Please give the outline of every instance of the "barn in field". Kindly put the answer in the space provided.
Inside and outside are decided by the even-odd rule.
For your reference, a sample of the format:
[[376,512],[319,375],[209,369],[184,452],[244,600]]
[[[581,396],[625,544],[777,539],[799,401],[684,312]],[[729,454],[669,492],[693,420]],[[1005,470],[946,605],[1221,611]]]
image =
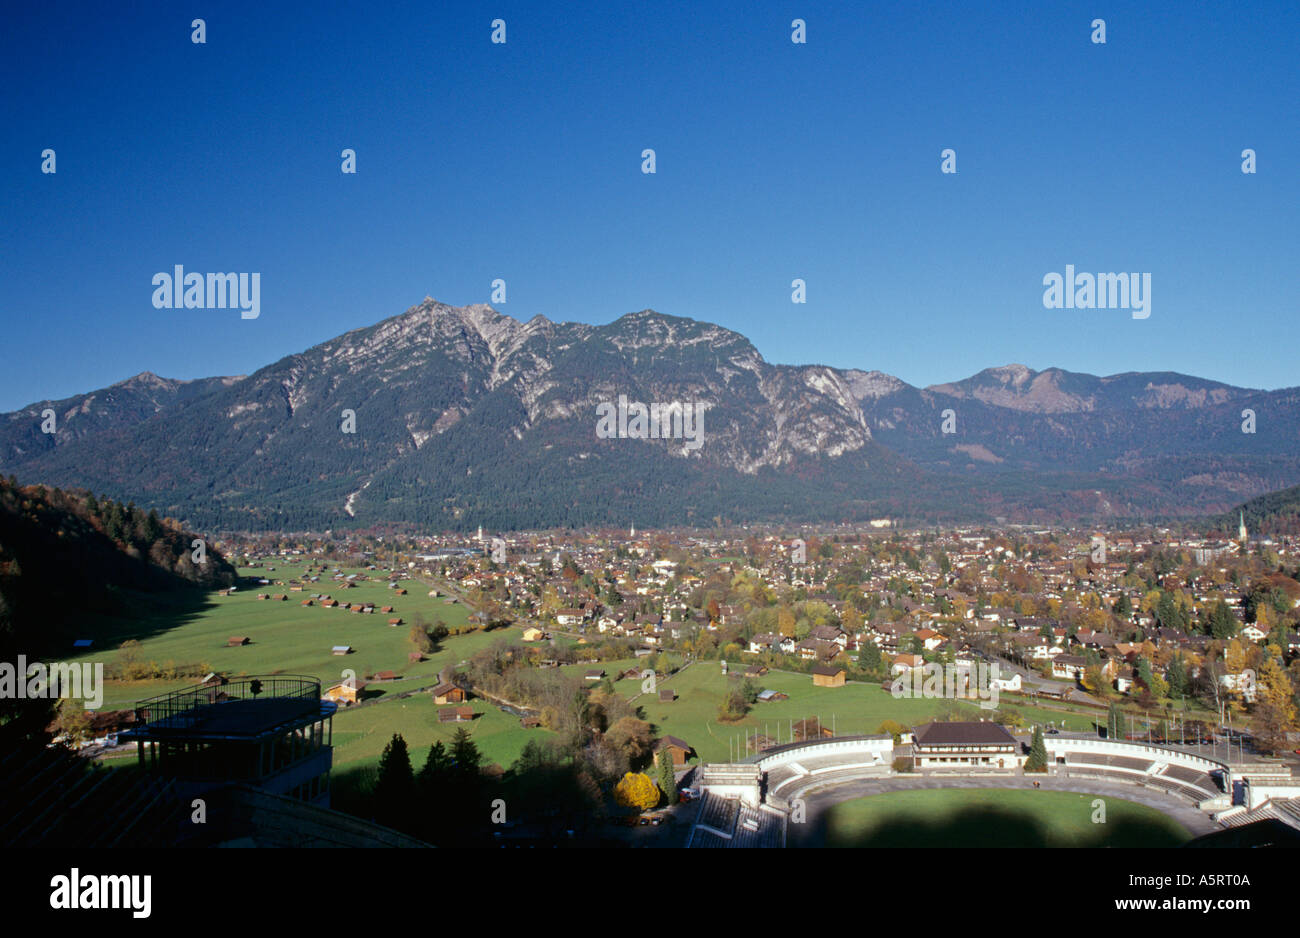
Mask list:
[[433,689],[431,693],[436,705],[463,703],[467,700],[467,694],[463,689],[450,683],[442,683]]
[[681,766],[686,764],[693,749],[688,743],[677,737],[668,735],[661,738],[656,742],[653,750],[657,753],[666,749],[669,753],[674,766]]
[[812,670],[813,682],[814,686],[825,687],[839,687],[844,686],[846,678],[846,672],[844,668],[833,665],[817,665]]
[[339,704],[350,705],[358,702],[363,695],[365,683],[354,678],[350,678],[327,689],[323,695],[324,698]]

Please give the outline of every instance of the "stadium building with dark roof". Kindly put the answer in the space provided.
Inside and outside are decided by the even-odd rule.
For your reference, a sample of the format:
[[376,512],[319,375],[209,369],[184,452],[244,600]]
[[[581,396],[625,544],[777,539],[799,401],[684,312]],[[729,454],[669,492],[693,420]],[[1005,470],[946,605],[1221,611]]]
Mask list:
[[1019,743],[1004,726],[992,722],[981,721],[977,722],[933,722],[913,729],[913,766],[917,769],[966,768],[1014,769],[1019,765]]

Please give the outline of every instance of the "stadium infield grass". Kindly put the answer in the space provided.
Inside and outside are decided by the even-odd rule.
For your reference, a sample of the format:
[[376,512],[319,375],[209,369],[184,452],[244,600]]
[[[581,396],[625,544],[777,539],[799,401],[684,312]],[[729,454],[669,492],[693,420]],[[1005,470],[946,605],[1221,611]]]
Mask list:
[[[891,792],[847,801],[831,806],[820,820],[820,841],[829,847],[1171,847],[1181,845],[1193,836],[1182,825],[1153,808],[1112,797],[1061,791],[1005,789],[933,789]],[[1104,823],[1095,820],[1102,816],[1096,802],[1104,802]]]

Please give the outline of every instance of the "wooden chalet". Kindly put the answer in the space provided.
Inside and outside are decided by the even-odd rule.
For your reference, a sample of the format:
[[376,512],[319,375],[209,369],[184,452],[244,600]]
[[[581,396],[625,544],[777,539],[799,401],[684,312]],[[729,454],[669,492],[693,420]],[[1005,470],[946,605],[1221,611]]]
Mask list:
[[447,704],[464,703],[467,699],[467,694],[465,690],[453,684],[445,682],[435,687],[431,692],[435,704],[440,705]]

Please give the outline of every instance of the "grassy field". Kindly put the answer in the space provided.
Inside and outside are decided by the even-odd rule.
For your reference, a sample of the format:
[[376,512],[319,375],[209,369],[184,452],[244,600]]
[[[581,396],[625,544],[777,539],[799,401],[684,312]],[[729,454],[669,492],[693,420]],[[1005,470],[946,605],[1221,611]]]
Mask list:
[[[163,614],[150,619],[108,620],[95,633],[106,637],[96,650],[70,660],[111,662],[121,641],[140,640],[143,661],[187,663],[206,661],[212,669],[232,675],[288,673],[315,676],[327,687],[342,679],[345,667],[361,677],[379,670],[393,670],[400,680],[370,684],[365,705],[339,709],[333,720],[335,783],[343,790],[365,779],[394,733],[402,733],[417,771],[435,739],[448,743],[459,726],[471,732],[486,762],[507,767],[517,759],[528,739],[553,736],[548,730],[523,730],[519,718],[478,699],[471,702],[477,718],[465,724],[438,724],[436,707],[427,693],[400,695],[436,683],[440,669],[460,662],[500,639],[519,641],[522,631],[512,628],[449,637],[424,662],[408,663],[410,623],[417,612],[430,624],[439,617],[450,629],[467,625],[470,610],[428,596],[428,586],[417,580],[400,581],[408,595],[398,596],[381,579],[348,589],[325,577],[296,594],[273,581],[301,577],[301,567],[287,566],[270,573],[261,568],[241,569],[241,575],[271,578],[273,583],[223,596],[213,593],[197,611],[178,619]],[[104,708],[130,708],[140,699],[196,683],[194,678],[107,683]],[[342,608],[301,607],[300,600],[321,592],[343,602],[373,602],[378,607],[393,605],[394,613],[355,614]],[[354,654],[334,657],[329,650],[338,643],[354,646]],[[249,635],[251,645],[226,648],[228,637]],[[257,600],[257,592],[288,594],[288,601]],[[403,617],[403,626],[387,626],[389,617]],[[365,572],[346,568],[344,574]]]
[[[426,695],[400,699],[401,694],[435,683],[439,670],[462,661],[498,639],[519,640],[521,630],[514,628],[449,637],[425,662],[409,663],[409,625],[418,612],[429,623],[440,617],[451,629],[466,625],[470,609],[427,596],[428,585],[413,579],[402,580],[405,597],[388,588],[380,570],[367,573],[377,578],[347,589],[327,576],[296,593],[277,582],[302,577],[303,566],[290,564],[275,569],[245,568],[240,573],[274,581],[223,597],[213,592],[204,602],[173,614],[165,608],[149,616],[100,621],[93,630],[101,638],[93,651],[69,660],[112,662],[118,645],[127,638],[139,640],[142,660],[183,665],[201,662],[228,675],[289,673],[315,676],[327,687],[343,678],[345,668],[363,677],[379,670],[393,670],[400,680],[370,686],[371,704],[339,712],[335,719],[336,766],[373,765],[393,731],[405,735],[418,766],[433,739],[449,740],[457,725],[438,725],[435,708]],[[895,699],[876,685],[851,684],[840,688],[815,688],[807,675],[772,672],[754,683],[789,695],[790,700],[758,704],[736,725],[717,722],[718,706],[730,686],[716,661],[696,662],[658,685],[676,690],[677,700],[662,704],[654,694],[642,694],[640,680],[618,680],[615,690],[635,700],[660,734],[674,734],[694,746],[701,761],[726,761],[732,754],[731,744],[755,731],[786,741],[791,722],[814,717],[840,735],[875,733],[884,719],[910,726],[930,720],[940,711],[941,700]],[[516,717],[476,700],[477,718],[469,725],[487,760],[508,767],[530,736],[550,736],[545,730],[523,731]],[[194,678],[107,683],[104,705],[108,709],[129,708],[140,699],[194,683]],[[318,591],[345,602],[393,605],[394,613],[355,614],[340,608],[302,607],[300,601]],[[1004,698],[1029,720],[1064,721],[1069,729],[1090,729],[1090,717],[1022,706]],[[644,661],[633,659],[563,666],[564,672],[577,673],[598,666],[611,677]],[[329,650],[340,643],[353,646],[354,654],[334,657]],[[287,594],[288,601],[257,600],[257,592]],[[230,648],[228,637],[249,635],[252,644]],[[403,626],[387,626],[389,617],[403,617]],[[367,572],[344,568],[342,574]]]
[[459,724],[438,724],[436,707],[428,693],[421,693],[403,699],[342,710],[333,718],[334,766],[345,767],[354,763],[377,763],[383,749],[394,733],[400,733],[408,744],[413,764],[417,771],[423,764],[429,748],[436,739],[448,744],[458,728],[463,727],[471,733],[486,763],[496,763],[506,768],[517,759],[528,740],[548,738],[554,734],[542,729],[525,730],[521,725],[520,719],[483,700],[475,699],[469,704],[477,715],[472,722]]
[[[428,587],[416,580],[401,581],[408,595],[398,596],[381,581],[361,583],[351,590],[323,577],[321,583],[306,587],[303,593],[287,592],[287,586],[267,585],[222,596],[214,592],[198,610],[178,620],[162,615],[151,619],[107,620],[96,625],[95,633],[104,637],[95,650],[69,660],[111,662],[117,658],[117,646],[128,638],[140,641],[142,660],[182,665],[203,662],[227,675],[288,673],[315,676],[327,687],[341,680],[345,668],[362,677],[379,670],[393,670],[404,680],[380,686],[389,694],[433,681],[441,667],[460,660],[501,637],[519,638],[518,629],[449,637],[441,650],[422,663],[408,663],[410,621],[418,611],[430,623],[440,617],[450,629],[467,625],[469,612],[462,604],[451,605],[427,596]],[[193,683],[194,679],[109,682],[103,706],[110,709],[130,707],[139,699]],[[299,601],[319,591],[343,602],[374,602],[376,606],[393,605],[394,613],[355,614],[340,607],[301,606]],[[301,567],[286,567],[269,574],[261,569],[241,570],[242,574],[287,579],[300,575]],[[241,647],[225,647],[230,636],[250,636],[251,644]],[[257,600],[257,592],[288,594],[288,601]],[[332,656],[331,647],[348,644],[356,650],[348,656]],[[404,625],[388,627],[389,617],[402,617]]]
[[[756,703],[741,722],[726,725],[717,720],[718,707],[730,685],[718,662],[700,660],[658,686],[677,690],[677,700],[665,704],[646,694],[637,700],[650,720],[659,727],[660,732],[678,736],[694,746],[701,762],[726,761],[733,752],[728,741],[740,740],[742,757],[746,731],[752,736],[755,730],[774,739],[788,741],[791,722],[815,718],[838,735],[875,734],[884,720],[893,720],[906,726],[927,722],[938,714],[943,701],[933,699],[895,698],[875,684],[847,684],[840,688],[814,687],[811,676],[775,671],[753,681],[757,687],[788,694],[789,700]],[[1010,704],[1029,720],[1065,721],[1068,729],[1091,730],[1091,717]],[[620,689],[627,683],[629,695],[639,690],[628,682],[619,682]]]
[[825,815],[824,840],[825,846],[851,847],[963,847],[1171,847],[1189,840],[1191,835],[1179,824],[1152,808],[1115,798],[1105,797],[1105,823],[1093,823],[1094,801],[1099,796],[1045,790],[959,789],[892,792],[844,802],[831,807]]
[[364,796],[374,786],[380,756],[395,732],[401,734],[406,743],[413,771],[419,772],[426,760],[430,746],[439,739],[448,747],[458,728],[469,732],[482,756],[483,766],[495,764],[506,770],[516,760],[530,739],[542,741],[555,735],[544,729],[525,730],[517,717],[481,700],[473,700],[470,704],[476,715],[470,723],[438,724],[436,707],[428,693],[419,693],[412,696],[339,711],[333,721],[333,768],[331,774],[332,801],[335,808],[365,813]]

